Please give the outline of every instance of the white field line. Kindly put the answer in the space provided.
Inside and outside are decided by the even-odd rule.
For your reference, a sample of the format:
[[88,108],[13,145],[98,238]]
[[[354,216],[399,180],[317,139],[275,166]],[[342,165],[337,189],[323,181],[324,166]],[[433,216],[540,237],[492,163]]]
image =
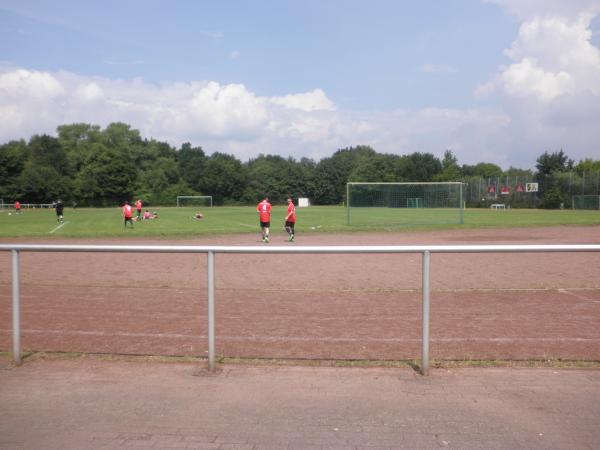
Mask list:
[[[332,337],[281,336],[216,336],[217,341],[221,340],[233,342],[254,341],[277,342],[281,341],[294,342],[374,342],[387,343],[410,342],[421,342],[421,338],[388,338],[350,337],[346,338]],[[104,337],[109,336],[128,337],[186,339],[206,339],[207,335],[192,335],[173,333],[140,333],[73,330],[21,330],[23,334],[49,334],[69,336],[97,336]],[[600,343],[600,338],[557,337],[545,338],[506,337],[488,338],[467,338],[454,337],[450,338],[431,338],[430,342],[480,342],[503,343],[528,342],[573,342]],[[2,329],[1,332],[10,333],[10,329]]]
[[253,228],[259,228],[259,226],[255,225],[248,224],[244,223],[239,223],[240,226],[248,227]]
[[49,232],[49,234],[53,234],[56,231],[61,228],[68,223],[70,222],[67,221],[65,222],[64,222],[59,225]]

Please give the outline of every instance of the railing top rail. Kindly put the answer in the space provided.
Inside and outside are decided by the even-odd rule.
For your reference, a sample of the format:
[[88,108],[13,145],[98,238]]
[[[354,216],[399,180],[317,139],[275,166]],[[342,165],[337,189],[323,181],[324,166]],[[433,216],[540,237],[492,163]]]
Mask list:
[[101,252],[124,253],[245,253],[253,254],[266,253],[283,253],[292,254],[297,253],[312,254],[353,253],[422,253],[427,251],[431,253],[494,253],[531,252],[535,253],[548,252],[600,252],[600,244],[563,244],[541,245],[514,244],[504,245],[375,245],[349,246],[216,246],[168,245],[115,245],[19,244],[0,244],[0,251],[47,252]]

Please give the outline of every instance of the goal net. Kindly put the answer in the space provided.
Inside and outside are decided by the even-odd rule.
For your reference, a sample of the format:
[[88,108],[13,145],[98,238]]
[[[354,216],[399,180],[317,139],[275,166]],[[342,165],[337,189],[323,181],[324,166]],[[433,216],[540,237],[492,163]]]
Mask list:
[[213,196],[177,196],[177,207],[208,207],[212,208],[213,204]]
[[580,210],[600,210],[600,195],[574,195],[572,198],[572,208]]
[[369,183],[349,182],[347,186],[347,223],[354,225],[402,225],[439,224],[460,224],[464,223],[463,183],[457,182],[399,183]]

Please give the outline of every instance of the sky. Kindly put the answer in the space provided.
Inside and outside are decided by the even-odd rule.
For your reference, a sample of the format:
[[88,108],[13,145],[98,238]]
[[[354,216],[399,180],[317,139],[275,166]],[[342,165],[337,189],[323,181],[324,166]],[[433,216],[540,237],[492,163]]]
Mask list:
[[441,158],[449,148],[461,164],[494,163],[502,167],[533,168],[540,154],[562,150],[576,162],[587,158],[600,159],[600,0],[302,0],[211,1],[105,0],[98,2],[74,0],[0,0],[0,143],[44,133],[55,135],[58,125],[84,122],[105,127],[112,122],[125,122],[145,137],[165,141],[178,148],[187,141],[208,153],[231,153],[244,162],[262,153],[319,160],[342,148],[367,144],[380,153],[407,154],[426,151]]

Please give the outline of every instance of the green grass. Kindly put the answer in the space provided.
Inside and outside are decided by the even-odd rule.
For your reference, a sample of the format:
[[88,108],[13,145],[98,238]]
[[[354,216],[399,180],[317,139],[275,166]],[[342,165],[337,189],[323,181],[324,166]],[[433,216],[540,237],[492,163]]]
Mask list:
[[[21,215],[9,214],[6,210],[0,213],[0,238],[37,238],[52,239],[101,237],[106,238],[136,237],[147,238],[188,238],[199,235],[242,233],[259,233],[257,214],[254,207],[225,207],[203,208],[204,219],[196,220],[191,217],[198,208],[157,207],[161,218],[134,223],[134,229],[124,229],[120,208],[91,209],[81,208],[74,211],[70,208],[65,210],[65,224],[59,228],[54,211],[50,209],[25,210]],[[456,219],[443,211],[420,209],[369,208],[364,211],[371,220],[362,219],[361,224],[347,225],[347,210],[340,206],[314,206],[307,208],[298,208],[297,232],[304,234],[330,232],[420,230],[531,227],[570,225],[600,225],[600,212],[594,211],[512,209],[508,210],[469,209],[464,212],[464,224],[441,223]],[[274,206],[272,213],[272,232],[282,232],[283,222],[286,212],[286,206]],[[418,224],[414,222],[431,222]]]

